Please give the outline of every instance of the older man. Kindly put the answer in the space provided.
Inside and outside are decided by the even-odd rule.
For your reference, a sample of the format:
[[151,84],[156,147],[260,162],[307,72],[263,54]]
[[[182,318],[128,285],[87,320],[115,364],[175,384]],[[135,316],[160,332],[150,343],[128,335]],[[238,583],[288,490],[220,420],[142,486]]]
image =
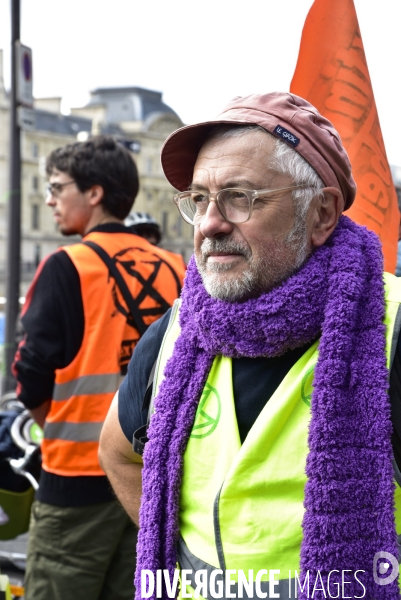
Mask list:
[[[148,377],[156,360],[153,382],[155,412],[151,419],[144,456],[143,484],[137,574],[137,597],[172,597],[176,564],[180,565],[182,596],[295,598],[299,597],[398,598],[390,405],[387,392],[390,361],[395,357],[392,376],[399,372],[400,353],[397,349],[401,287],[394,276],[383,277],[381,247],[375,235],[341,215],[354,201],[355,186],[348,157],[332,124],[304,99],[289,94],[275,93],[235,99],[216,120],[180,129],[168,138],[161,154],[166,177],[180,192],[173,198],[184,219],[195,226],[195,256],[189,266],[181,302],[147,332],[136,349],[127,377],[109,412],[101,438],[101,461],[115,491],[135,521],[140,494],[140,468],[135,450],[139,452],[148,411],[145,393]],[[399,440],[395,415],[394,449],[396,457]],[[400,399],[393,384],[390,393],[396,407]],[[395,506],[401,506],[401,491],[397,485]]]

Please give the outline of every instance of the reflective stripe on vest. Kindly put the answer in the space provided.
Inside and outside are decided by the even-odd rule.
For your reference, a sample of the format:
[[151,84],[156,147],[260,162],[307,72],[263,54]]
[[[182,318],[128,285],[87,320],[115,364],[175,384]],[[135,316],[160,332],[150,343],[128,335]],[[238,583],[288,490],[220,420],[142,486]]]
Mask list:
[[53,394],[53,401],[64,401],[75,395],[107,393],[114,393],[118,390],[123,378],[122,378],[120,373],[111,373],[113,374],[89,375],[83,376],[68,382],[61,384],[55,384]]
[[[190,553],[203,564],[207,564],[216,569],[252,570],[273,569],[281,570],[276,578],[284,582],[296,569],[299,574],[300,547],[302,539],[303,499],[306,480],[305,466],[308,449],[307,440],[314,369],[318,355],[316,342],[305,353],[288,373],[266,404],[241,447],[236,419],[232,384],[231,359],[219,356],[215,358],[204,389],[184,456],[184,464],[180,503],[180,532]],[[386,274],[386,339],[387,363],[389,367],[394,326],[401,299],[401,280]],[[163,345],[163,353],[159,362],[164,365],[171,353],[180,328],[175,323]],[[401,533],[401,489],[396,485],[395,499],[397,531]],[[159,371],[157,387],[162,378]]]
[[[50,410],[45,423],[42,450],[43,467],[46,471],[63,476],[105,475],[98,462],[98,442],[101,429],[113,397],[121,382],[123,367],[127,365],[133,350],[140,337],[129,311],[117,285],[105,264],[93,250],[83,244],[75,244],[61,249],[68,254],[79,275],[84,315],[84,329],[81,347],[71,364],[57,371]],[[85,240],[94,242],[101,246],[113,260],[137,304],[146,325],[150,324],[164,313],[177,297],[182,283],[185,268],[181,258],[151,245],[143,238],[124,232],[111,234],[98,232],[93,232],[85,236]]]
[[99,440],[101,430],[103,425],[103,421],[101,422],[91,422],[87,423],[83,422],[79,423],[61,422],[54,422],[52,423],[46,422],[44,428],[44,437],[48,440],[58,440],[80,442],[95,442]]

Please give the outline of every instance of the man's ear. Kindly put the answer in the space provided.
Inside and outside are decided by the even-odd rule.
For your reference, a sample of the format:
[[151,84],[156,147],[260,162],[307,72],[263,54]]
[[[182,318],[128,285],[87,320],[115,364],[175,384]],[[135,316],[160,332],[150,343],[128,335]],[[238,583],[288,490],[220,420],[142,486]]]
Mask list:
[[87,190],[85,192],[88,196],[90,205],[92,206],[96,206],[100,204],[101,203],[104,196],[104,191],[102,186],[98,185],[93,185],[92,187]]
[[341,191],[333,187],[328,187],[323,189],[322,194],[314,206],[312,217],[312,222],[311,241],[313,247],[318,247],[324,244],[335,228],[344,209],[344,200]]

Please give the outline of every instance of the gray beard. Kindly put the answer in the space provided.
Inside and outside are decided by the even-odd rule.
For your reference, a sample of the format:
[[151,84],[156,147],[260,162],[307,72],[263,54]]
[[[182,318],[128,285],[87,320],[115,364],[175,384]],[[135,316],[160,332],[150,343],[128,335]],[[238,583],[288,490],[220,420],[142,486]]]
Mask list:
[[[217,239],[204,239],[199,252],[195,254],[196,264],[206,290],[212,297],[230,302],[243,301],[269,291],[279,285],[299,269],[306,260],[310,254],[306,231],[306,227],[298,227],[297,230],[293,229],[284,239],[270,244],[265,250],[264,254],[256,259],[253,258],[251,250],[246,242],[233,240],[228,237]],[[237,279],[229,276],[232,265],[217,263],[208,263],[207,259],[209,252],[231,252],[241,254],[247,263],[247,267]],[[225,272],[228,276],[224,277]]]

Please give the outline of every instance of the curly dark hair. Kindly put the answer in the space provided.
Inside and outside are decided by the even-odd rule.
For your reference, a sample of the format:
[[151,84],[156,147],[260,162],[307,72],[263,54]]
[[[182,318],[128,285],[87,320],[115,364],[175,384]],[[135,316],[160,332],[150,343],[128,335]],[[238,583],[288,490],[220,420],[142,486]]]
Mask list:
[[106,211],[110,214],[121,220],[127,216],[133,205],[139,189],[139,182],[137,168],[129,151],[112,136],[95,136],[87,141],[69,144],[51,152],[47,159],[46,168],[47,174],[51,175],[54,169],[66,173],[72,177],[81,192],[88,190],[94,185],[100,185],[104,192],[102,203]]

